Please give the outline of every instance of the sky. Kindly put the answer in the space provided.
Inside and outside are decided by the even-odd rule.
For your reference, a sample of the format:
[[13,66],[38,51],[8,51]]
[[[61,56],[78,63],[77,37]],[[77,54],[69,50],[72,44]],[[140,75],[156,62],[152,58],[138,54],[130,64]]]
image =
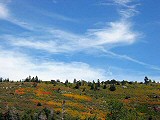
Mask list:
[[158,11],[160,11],[160,0],[81,0],[0,0],[0,76],[4,78],[10,78],[10,80],[16,80],[25,79],[28,75],[37,76],[42,80],[60,79],[61,81],[65,81],[67,79],[72,82],[75,77],[78,80],[82,80],[90,81],[100,79],[100,81],[114,79],[118,80],[143,81],[145,76],[160,83],[160,46],[159,48],[160,40],[160,15]]

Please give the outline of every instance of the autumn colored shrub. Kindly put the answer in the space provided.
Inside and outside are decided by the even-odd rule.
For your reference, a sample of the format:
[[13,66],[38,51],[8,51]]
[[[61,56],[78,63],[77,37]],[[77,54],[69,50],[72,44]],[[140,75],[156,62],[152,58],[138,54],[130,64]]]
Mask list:
[[21,95],[25,93],[24,90],[26,89],[22,88],[20,88],[16,90],[15,91],[16,94],[20,94]]

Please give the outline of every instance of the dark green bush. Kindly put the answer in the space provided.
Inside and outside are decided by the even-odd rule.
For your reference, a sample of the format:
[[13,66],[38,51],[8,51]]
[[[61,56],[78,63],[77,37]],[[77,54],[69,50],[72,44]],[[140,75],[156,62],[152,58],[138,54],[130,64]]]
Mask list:
[[114,84],[110,86],[109,90],[111,91],[115,91],[116,89],[115,85]]
[[41,106],[43,105],[39,102],[38,101],[37,106]]

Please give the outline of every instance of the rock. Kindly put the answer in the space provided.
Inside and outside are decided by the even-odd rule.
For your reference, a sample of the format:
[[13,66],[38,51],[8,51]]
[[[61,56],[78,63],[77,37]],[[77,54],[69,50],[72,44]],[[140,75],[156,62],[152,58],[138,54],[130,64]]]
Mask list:
[[122,86],[122,88],[126,89],[128,87],[126,86]]

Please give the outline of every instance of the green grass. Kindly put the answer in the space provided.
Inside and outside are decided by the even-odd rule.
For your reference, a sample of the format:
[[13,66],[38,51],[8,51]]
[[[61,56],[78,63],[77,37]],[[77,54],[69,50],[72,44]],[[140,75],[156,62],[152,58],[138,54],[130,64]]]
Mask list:
[[[154,98],[155,95],[160,96],[160,84],[156,83],[147,85],[135,83],[136,84],[126,84],[127,88],[122,88],[122,85],[116,85],[116,91],[109,91],[109,84],[105,90],[102,84],[99,90],[90,90],[90,87],[86,84],[77,89],[74,88],[76,84],[68,84],[67,86],[61,83],[56,83],[58,84],[54,85],[49,82],[45,83],[47,82],[38,83],[37,87],[33,87],[33,83],[29,82],[24,82],[23,84],[20,82],[14,82],[12,83],[10,82],[7,83],[5,82],[0,83],[0,113],[4,113],[3,114],[9,110],[14,111],[19,114],[20,118],[23,118],[25,114],[36,117],[46,107],[49,111],[53,111],[53,115],[55,119],[61,119],[62,115],[62,101],[66,100],[65,101],[64,108],[64,118],[72,120],[77,119],[94,119],[103,120],[108,119],[117,120],[121,119],[126,120],[133,120],[137,119],[139,120],[148,119],[150,116],[152,119],[159,120],[160,118],[160,111],[155,111],[154,108],[156,106],[160,106],[160,98]],[[37,103],[41,103],[42,106],[37,106]],[[130,98],[125,99],[127,95]],[[25,116],[29,120],[28,116]],[[50,119],[52,118],[47,118]]]

